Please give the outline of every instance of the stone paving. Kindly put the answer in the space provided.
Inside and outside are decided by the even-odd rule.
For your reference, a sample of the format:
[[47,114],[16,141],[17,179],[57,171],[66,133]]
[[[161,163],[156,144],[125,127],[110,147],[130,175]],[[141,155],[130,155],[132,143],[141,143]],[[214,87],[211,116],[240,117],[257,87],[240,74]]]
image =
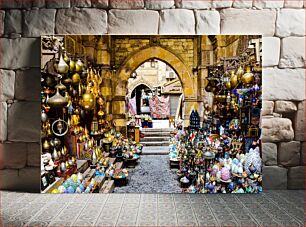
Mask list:
[[198,194],[105,194],[32,194],[1,191],[1,207],[3,226],[304,226],[304,191],[266,191],[260,194],[223,194],[216,195]]
[[[169,169],[169,157],[166,155],[141,155],[141,157],[138,161],[138,165],[134,168],[129,170],[128,186],[122,187],[116,187],[114,192],[135,193],[180,193],[181,189],[177,180],[176,173],[176,169]],[[155,148],[153,147],[149,150],[158,152],[167,151],[167,147],[159,147]]]

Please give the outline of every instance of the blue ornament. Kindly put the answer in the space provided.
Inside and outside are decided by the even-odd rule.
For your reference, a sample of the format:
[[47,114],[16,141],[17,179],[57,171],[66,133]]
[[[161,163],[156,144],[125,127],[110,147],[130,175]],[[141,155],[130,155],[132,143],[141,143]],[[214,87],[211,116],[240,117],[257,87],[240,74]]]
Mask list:
[[68,193],[74,193],[75,191],[75,189],[71,186],[69,186],[67,190],[68,190]]

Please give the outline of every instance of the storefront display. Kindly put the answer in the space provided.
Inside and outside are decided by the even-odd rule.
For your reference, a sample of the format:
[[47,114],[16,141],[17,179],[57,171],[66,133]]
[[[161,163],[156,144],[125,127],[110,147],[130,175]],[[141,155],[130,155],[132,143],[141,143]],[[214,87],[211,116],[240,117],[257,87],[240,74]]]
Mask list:
[[[121,186],[127,183],[126,180],[123,184],[122,179],[126,179],[128,175],[128,171],[125,166],[132,167],[131,162],[135,165],[140,156],[142,150],[142,146],[123,136],[120,132],[116,131],[111,119],[106,117],[106,113],[105,98],[102,93],[102,86],[104,78],[101,75],[102,70],[80,55],[71,55],[64,50],[64,40],[61,40],[62,43],[53,46],[53,58],[47,62],[42,71],[41,116],[42,151],[41,160],[41,189],[43,192],[60,193],[79,193],[104,192],[106,188],[113,189],[112,184],[116,186]],[[103,184],[111,184],[104,187]]]
[[215,66],[209,66],[206,91],[210,93],[210,101],[206,100],[202,127],[200,127],[196,110],[192,111],[190,117],[190,127],[186,130],[181,129],[177,130],[175,135],[171,138],[169,147],[170,167],[178,165],[177,176],[183,192],[198,193],[257,193],[262,191],[262,171],[261,148],[261,132],[260,125],[262,93],[261,76],[261,68],[260,61],[257,61],[256,56],[243,54],[241,57],[223,58],[221,63]]

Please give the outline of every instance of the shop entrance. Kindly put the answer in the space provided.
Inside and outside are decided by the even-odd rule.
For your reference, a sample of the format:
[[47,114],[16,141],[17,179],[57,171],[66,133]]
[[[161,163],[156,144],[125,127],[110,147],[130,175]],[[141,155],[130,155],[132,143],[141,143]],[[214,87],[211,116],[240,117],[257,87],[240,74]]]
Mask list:
[[182,85],[176,73],[171,66],[157,59],[152,59],[145,62],[136,69],[128,80],[128,92],[126,100],[127,104],[128,125],[132,124],[144,128],[165,128],[174,127],[175,121],[178,121],[182,119]]

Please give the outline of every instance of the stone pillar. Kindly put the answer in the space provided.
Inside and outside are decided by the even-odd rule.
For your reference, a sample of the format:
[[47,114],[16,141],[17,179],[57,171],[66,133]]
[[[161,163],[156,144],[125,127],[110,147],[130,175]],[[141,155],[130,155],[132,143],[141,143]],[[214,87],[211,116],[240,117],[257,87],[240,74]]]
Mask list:
[[116,128],[116,130],[120,131],[121,133],[125,135],[127,130],[126,129],[126,99],[125,99],[127,92],[127,87],[128,81],[118,79],[113,77],[113,91],[112,106],[112,110],[113,122]]

